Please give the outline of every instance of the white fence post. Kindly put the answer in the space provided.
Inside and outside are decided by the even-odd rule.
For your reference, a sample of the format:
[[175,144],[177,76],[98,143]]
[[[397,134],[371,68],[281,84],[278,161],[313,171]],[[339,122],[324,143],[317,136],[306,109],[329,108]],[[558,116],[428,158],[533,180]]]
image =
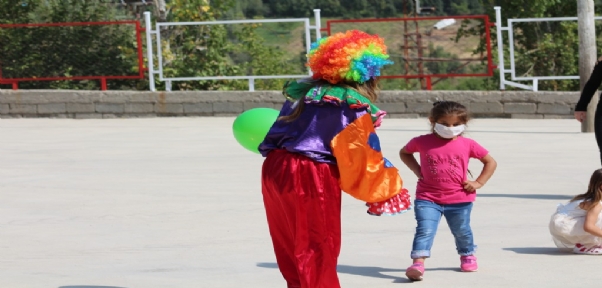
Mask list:
[[154,71],[152,41],[152,28],[151,15],[149,11],[145,11],[144,14],[145,22],[146,38],[147,48],[146,46],[147,58],[147,63],[149,86],[149,91],[155,91],[155,82],[154,75],[155,71]]
[[161,28],[161,23],[157,22],[155,30],[157,46],[158,67],[158,73],[160,82],[161,81],[166,81],[163,77],[163,73],[162,69],[163,65],[162,53],[161,38],[161,32],[160,34]]
[[315,24],[314,28],[315,28],[316,37],[316,41],[320,39],[321,39],[321,20],[320,9],[314,9]]
[[249,81],[249,90],[250,92],[254,92],[255,90],[255,85],[254,81],[255,79],[251,77],[250,77],[248,81]]
[[[500,75],[500,90],[505,90],[506,85],[527,90],[537,91],[537,86],[530,86],[510,81],[505,80],[505,73],[511,73],[511,79],[514,80],[515,74],[514,56],[513,35],[513,31],[511,31],[512,25],[511,19],[508,19],[508,26],[503,28],[501,13],[501,6],[495,6],[494,8],[496,11],[496,29],[497,33],[498,59],[499,64],[498,67]],[[508,31],[510,50],[510,69],[508,70],[505,69],[503,49],[503,31]],[[538,83],[535,80],[534,83]]]
[[505,76],[504,59],[503,46],[502,29],[501,6],[496,6],[494,7],[496,14],[496,26],[497,36],[498,56],[498,60],[499,64],[498,64],[500,83],[500,90],[505,90]]
[[[311,47],[311,27],[309,18],[305,18],[304,23],[305,27],[305,33],[306,51],[306,55],[308,55],[310,51]],[[308,66],[307,68],[308,74],[311,76],[313,74],[310,68]]]

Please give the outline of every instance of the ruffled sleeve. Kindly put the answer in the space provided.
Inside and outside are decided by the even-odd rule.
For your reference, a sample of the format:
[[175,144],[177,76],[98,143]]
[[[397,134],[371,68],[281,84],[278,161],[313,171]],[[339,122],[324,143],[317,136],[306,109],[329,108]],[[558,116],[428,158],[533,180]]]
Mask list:
[[341,189],[353,197],[360,200],[367,202],[368,213],[374,215],[387,214],[391,215],[405,212],[411,208],[411,201],[408,191],[402,187],[403,182],[397,170],[390,161],[383,157],[380,146],[380,142],[372,124],[372,120],[369,114],[365,114],[350,124],[332,140],[331,147],[339,168]]

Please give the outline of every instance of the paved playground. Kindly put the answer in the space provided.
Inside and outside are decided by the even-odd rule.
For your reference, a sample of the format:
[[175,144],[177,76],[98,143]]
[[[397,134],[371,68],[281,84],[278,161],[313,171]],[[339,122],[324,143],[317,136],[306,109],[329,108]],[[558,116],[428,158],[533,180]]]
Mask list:
[[[0,119],[0,287],[13,288],[109,288],[194,287],[221,288],[256,287],[261,288],[286,287],[276,266],[262,204],[259,178],[262,158],[243,149],[234,140],[230,129],[234,118],[156,118],[148,119],[73,120],[57,119]],[[498,169],[488,184],[479,192],[472,219],[480,268],[477,273],[461,273],[451,234],[444,221],[436,238],[432,257],[426,264],[425,281],[410,284],[421,287],[571,287],[591,286],[599,282],[602,257],[560,253],[554,247],[547,229],[548,221],[557,204],[585,190],[592,171],[600,167],[594,135],[580,133],[580,124],[574,120],[537,120],[477,119],[470,123],[467,135],[479,141],[498,162]],[[409,284],[403,273],[410,262],[409,256],[415,223],[412,212],[392,217],[377,217],[366,215],[364,204],[345,195],[343,199],[343,244],[338,268],[342,287],[402,287]],[[398,167],[407,188],[414,192],[416,177],[398,160],[397,151],[412,137],[428,132],[426,119],[387,119],[379,131],[384,154]],[[482,164],[473,160],[471,170],[477,175]]]

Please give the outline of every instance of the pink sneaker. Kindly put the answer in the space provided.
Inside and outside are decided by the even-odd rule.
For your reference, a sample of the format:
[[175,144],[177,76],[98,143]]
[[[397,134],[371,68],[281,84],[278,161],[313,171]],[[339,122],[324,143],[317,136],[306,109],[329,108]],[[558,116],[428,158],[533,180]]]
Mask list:
[[460,261],[461,259],[461,271],[466,272],[476,272],[478,269],[477,260],[475,256],[471,255],[467,256],[461,256]]
[[406,277],[411,280],[414,281],[419,281],[423,280],[424,268],[424,264],[420,262],[416,262],[406,269]]

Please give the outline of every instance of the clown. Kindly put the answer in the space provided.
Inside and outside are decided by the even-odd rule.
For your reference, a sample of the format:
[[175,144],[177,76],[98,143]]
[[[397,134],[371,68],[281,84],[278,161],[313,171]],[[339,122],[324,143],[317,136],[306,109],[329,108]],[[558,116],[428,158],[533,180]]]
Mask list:
[[266,157],[262,169],[262,193],[271,237],[279,268],[289,287],[315,288],[320,287],[340,287],[336,269],[341,243],[341,191],[365,202],[371,215],[398,214],[410,209],[410,198],[395,167],[382,155],[378,136],[375,132],[386,113],[372,103],[377,99],[379,70],[385,65],[391,64],[382,38],[359,31],[353,30],[345,33],[338,33],[312,44],[307,65],[313,72],[312,78],[287,83],[282,91],[286,99],[278,118],[259,147],[261,154]]

